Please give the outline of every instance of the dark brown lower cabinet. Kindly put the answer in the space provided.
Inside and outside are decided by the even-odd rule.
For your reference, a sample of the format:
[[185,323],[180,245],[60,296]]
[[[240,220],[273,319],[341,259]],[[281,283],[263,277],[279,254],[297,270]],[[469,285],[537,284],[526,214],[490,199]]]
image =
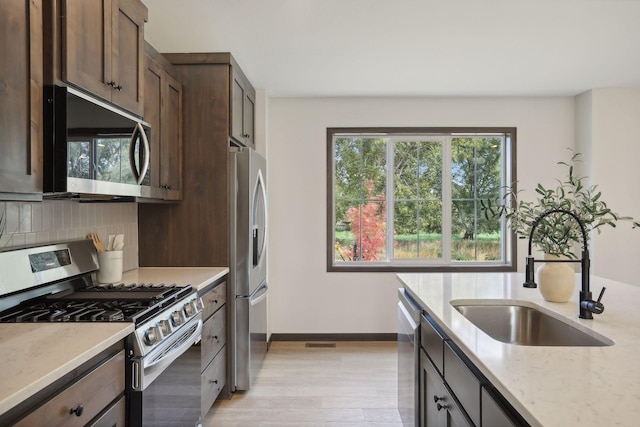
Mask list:
[[125,357],[124,344],[121,343],[103,352],[46,388],[0,417],[0,425],[6,425],[32,427],[56,427],[93,426],[124,427],[126,414],[125,409]]
[[227,352],[227,320],[226,297],[226,278],[223,278],[204,288],[199,294],[204,304],[203,312],[203,327],[200,347],[201,357],[201,411],[203,419],[215,401],[226,388],[228,375]]
[[432,363],[428,358],[425,352],[421,348],[420,357],[420,407],[420,426],[474,426],[467,419],[458,402],[454,399]]
[[424,314],[421,321],[421,337],[419,361],[419,427],[512,427],[529,425],[501,395],[455,343],[441,330],[430,316]]

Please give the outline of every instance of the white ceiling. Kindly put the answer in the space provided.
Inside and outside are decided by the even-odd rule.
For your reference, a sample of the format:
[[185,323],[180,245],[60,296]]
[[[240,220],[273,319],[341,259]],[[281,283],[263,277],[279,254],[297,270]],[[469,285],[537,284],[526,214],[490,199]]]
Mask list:
[[490,95],[574,95],[590,89],[608,87],[640,87],[640,0],[143,0],[149,10],[149,21],[145,28],[146,39],[160,52],[231,52],[255,87],[273,96],[431,96]]

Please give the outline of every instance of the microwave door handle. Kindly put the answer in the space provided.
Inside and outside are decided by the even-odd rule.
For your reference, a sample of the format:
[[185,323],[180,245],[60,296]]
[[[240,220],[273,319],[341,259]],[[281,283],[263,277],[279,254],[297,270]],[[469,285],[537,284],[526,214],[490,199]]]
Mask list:
[[[131,137],[129,154],[130,156],[130,163],[131,169],[138,185],[142,183],[147,172],[149,164],[149,143],[141,123],[138,122],[133,132]],[[142,150],[143,160],[140,171],[137,170],[135,159],[135,151],[136,139],[139,134],[142,145],[140,148]]]

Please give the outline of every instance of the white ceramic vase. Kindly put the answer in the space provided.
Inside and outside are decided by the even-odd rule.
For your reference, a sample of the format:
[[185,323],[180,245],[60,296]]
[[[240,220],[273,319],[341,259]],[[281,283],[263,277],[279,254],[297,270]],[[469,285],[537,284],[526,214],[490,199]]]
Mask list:
[[[575,271],[568,263],[556,262],[548,262],[541,265],[537,270],[539,290],[546,301],[564,303],[569,301],[573,295],[575,288]],[[555,255],[545,254],[544,256],[545,260],[553,260],[566,259]]]

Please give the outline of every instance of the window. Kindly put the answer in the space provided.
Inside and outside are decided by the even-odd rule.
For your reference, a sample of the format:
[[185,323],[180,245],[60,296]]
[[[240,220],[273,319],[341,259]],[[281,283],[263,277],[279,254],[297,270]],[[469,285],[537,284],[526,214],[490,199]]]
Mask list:
[[327,132],[328,162],[327,271],[515,271],[515,236],[507,230],[505,222],[500,218],[485,218],[480,200],[501,198],[505,187],[515,181],[515,128],[328,128]]

